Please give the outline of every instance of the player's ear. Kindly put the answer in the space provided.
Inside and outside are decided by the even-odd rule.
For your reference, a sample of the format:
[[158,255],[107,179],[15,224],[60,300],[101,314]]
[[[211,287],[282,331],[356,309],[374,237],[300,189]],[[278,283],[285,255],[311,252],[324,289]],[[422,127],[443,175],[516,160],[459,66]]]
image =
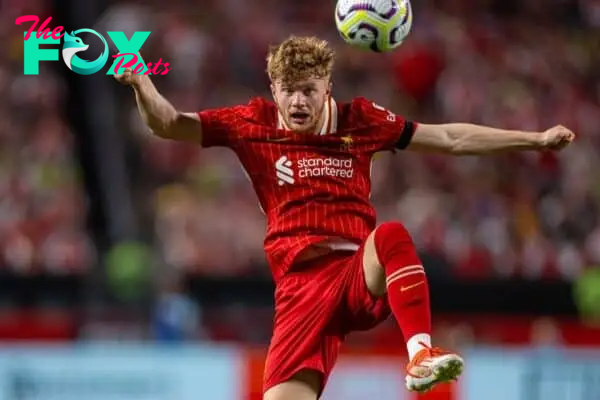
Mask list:
[[327,91],[327,95],[331,95],[332,89],[332,81],[330,80],[328,84]]
[[277,98],[276,95],[276,89],[274,84],[272,83],[270,84],[270,88],[272,95],[272,96],[275,100]]

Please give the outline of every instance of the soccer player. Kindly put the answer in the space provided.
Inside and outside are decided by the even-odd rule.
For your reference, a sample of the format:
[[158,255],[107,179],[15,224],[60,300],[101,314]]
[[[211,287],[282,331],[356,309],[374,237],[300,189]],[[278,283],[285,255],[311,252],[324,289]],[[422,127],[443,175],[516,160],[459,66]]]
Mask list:
[[186,113],[178,111],[158,93],[148,76],[134,75],[129,69],[115,79],[133,88],[141,117],[158,137],[200,144],[204,147],[223,146],[234,151],[251,180],[268,223],[264,246],[276,286],[274,329],[264,373],[264,400],[314,400],[319,398],[335,363],[341,345],[348,332],[372,328],[393,314],[404,336],[409,357],[405,380],[409,391],[425,391],[439,383],[456,379],[462,371],[463,359],[456,354],[432,347],[429,296],[426,274],[409,234],[400,222],[388,222],[376,226],[375,212],[370,203],[370,168],[373,157],[378,152],[400,150],[439,152],[453,155],[493,153],[510,150],[562,149],[574,139],[574,133],[561,125],[542,132],[510,131],[463,123],[432,125],[409,121],[364,98],[357,98],[348,103],[337,102],[331,95],[334,54],[327,42],[314,37],[291,37],[269,51],[267,65],[273,101],[257,98],[244,105]]

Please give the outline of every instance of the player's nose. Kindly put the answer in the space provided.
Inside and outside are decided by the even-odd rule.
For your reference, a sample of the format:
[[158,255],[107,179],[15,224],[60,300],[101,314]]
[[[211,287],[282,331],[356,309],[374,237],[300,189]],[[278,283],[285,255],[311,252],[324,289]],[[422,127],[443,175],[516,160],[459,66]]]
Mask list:
[[291,101],[291,105],[295,107],[299,108],[303,107],[306,103],[306,98],[300,93],[296,93],[292,96]]

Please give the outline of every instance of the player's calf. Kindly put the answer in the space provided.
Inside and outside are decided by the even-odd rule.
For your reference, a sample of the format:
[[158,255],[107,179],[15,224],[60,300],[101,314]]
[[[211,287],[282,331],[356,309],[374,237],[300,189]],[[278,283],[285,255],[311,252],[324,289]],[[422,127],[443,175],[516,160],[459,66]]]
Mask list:
[[411,390],[426,390],[435,384],[456,378],[462,370],[462,359],[456,355],[431,348],[431,321],[429,291],[427,277],[410,235],[402,224],[395,222],[389,222],[380,225],[369,237],[365,245],[363,264],[367,286],[372,294],[380,296],[387,291],[388,302],[406,341],[408,354],[411,361],[407,369],[407,387]]
[[396,318],[404,336],[408,341],[407,347],[411,359],[420,350],[424,348],[421,343],[427,346],[431,345],[430,341],[431,323],[428,284],[426,275],[412,240],[409,234],[403,225],[397,222],[389,222],[379,225],[369,237],[365,246],[363,264],[367,286],[374,295],[382,296],[387,292],[388,300],[393,313]]

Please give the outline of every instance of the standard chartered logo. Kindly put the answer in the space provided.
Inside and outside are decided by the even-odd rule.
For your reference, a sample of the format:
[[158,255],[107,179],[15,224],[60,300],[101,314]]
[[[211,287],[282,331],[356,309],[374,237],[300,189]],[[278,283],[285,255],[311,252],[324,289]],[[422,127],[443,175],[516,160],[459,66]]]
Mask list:
[[276,175],[278,179],[278,184],[281,186],[285,184],[294,184],[294,171],[291,169],[292,163],[286,156],[282,156],[275,162]]
[[329,157],[327,158],[305,158],[297,160],[298,171],[298,175],[300,178],[311,177],[319,177],[324,176],[344,178],[352,178],[353,172],[353,166],[352,159],[342,159]]
[[353,175],[353,159],[341,159],[332,157],[314,158],[302,158],[297,160],[295,164],[286,156],[282,156],[275,162],[276,175],[280,186],[287,184],[294,184],[296,175],[299,178],[328,177],[333,177],[350,179]]

